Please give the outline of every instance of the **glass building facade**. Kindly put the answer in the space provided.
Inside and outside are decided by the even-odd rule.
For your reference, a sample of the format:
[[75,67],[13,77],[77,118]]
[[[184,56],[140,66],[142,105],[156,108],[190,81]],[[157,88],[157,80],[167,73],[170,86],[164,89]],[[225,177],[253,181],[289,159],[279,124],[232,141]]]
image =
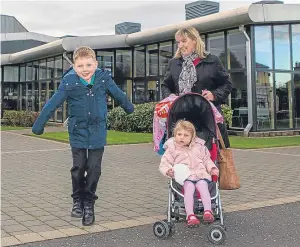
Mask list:
[[[248,108],[253,106],[253,131],[291,129],[300,128],[300,24],[283,24],[281,25],[256,25],[246,26],[246,31],[251,40],[252,74],[253,90],[252,94],[253,104],[248,106],[246,40],[245,36],[238,28],[210,33],[201,33],[202,38],[205,42],[207,50],[211,53],[218,56],[231,76],[233,88],[228,100],[229,105],[233,111],[232,129],[244,129],[248,123]],[[101,50],[96,50],[97,59],[100,67],[111,71],[114,80],[119,87],[125,92],[132,102],[137,104],[141,103],[157,101],[161,99],[160,85],[163,80],[169,61],[174,55],[177,48],[175,40],[164,40],[166,41],[128,48],[121,48]],[[69,68],[70,64],[60,55],[17,65],[2,66],[1,86],[4,109],[40,111],[44,104],[53,94],[59,85],[63,71]],[[67,118],[66,103],[55,112],[51,121],[62,122]],[[118,105],[108,97],[109,109]],[[72,54],[67,54],[71,60]]]

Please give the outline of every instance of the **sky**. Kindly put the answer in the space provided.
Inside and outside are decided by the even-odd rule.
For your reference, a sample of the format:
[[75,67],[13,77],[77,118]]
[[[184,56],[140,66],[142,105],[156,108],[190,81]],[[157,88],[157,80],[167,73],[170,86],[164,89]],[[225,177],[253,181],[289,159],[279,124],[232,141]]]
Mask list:
[[[13,0],[1,0],[1,14],[15,16],[28,31],[58,37],[66,35],[87,36],[110,34],[115,34],[115,24],[123,22],[134,22],[141,23],[142,30],[177,23],[185,20],[185,4],[190,3],[195,1],[176,0],[174,1],[166,0],[136,1],[113,1],[115,0],[105,1],[101,0],[95,1],[51,1],[41,0],[37,1]],[[231,0],[216,0],[220,5],[220,11],[237,8],[256,1],[242,0],[235,1]],[[284,0],[285,3],[300,2],[300,0]]]

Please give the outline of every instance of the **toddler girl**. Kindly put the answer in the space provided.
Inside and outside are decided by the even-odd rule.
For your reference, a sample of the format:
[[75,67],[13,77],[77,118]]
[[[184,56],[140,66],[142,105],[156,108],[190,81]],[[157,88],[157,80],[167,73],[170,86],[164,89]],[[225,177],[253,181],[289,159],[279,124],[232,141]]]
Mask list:
[[174,137],[168,139],[164,145],[165,152],[162,157],[159,169],[162,174],[167,177],[174,178],[174,173],[173,166],[176,164],[186,164],[190,171],[190,175],[184,182],[184,203],[187,216],[187,225],[190,226],[199,225],[200,223],[194,213],[194,193],[196,188],[200,193],[204,209],[203,221],[211,223],[215,220],[211,208],[211,199],[208,187],[208,185],[211,181],[211,175],[219,175],[219,171],[210,157],[210,153],[206,147],[204,141],[196,136],[196,131],[194,125],[190,122],[181,120],[176,123],[174,131]]

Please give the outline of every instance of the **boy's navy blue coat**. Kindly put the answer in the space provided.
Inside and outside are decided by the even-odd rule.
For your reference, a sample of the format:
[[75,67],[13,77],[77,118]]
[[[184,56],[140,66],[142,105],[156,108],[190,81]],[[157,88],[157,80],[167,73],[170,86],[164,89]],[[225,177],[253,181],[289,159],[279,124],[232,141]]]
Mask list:
[[73,69],[70,69],[63,77],[58,89],[56,92],[46,104],[43,108],[38,118],[32,128],[32,133],[39,135],[43,133],[45,124],[53,114],[56,109],[67,99],[69,116],[68,124],[69,138],[71,147],[91,149],[99,149],[106,145],[106,136],[107,132],[106,128],[107,110],[107,93],[111,95],[127,113],[131,113],[134,111],[134,107],[130,101],[127,98],[124,92],[120,90],[112,79],[109,71],[105,71],[101,69],[97,69],[95,73],[95,78],[93,87],[90,89],[81,82],[79,77]]

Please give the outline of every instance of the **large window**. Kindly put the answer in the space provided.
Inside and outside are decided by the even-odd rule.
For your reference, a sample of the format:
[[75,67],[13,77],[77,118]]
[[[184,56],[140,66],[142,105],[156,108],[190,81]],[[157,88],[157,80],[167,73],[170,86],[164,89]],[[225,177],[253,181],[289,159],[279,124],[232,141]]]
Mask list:
[[172,57],[172,42],[166,42],[164,43],[160,43],[160,54],[159,52],[160,65],[159,74],[163,76],[165,75],[167,67],[169,62]]
[[273,74],[272,72],[264,71],[257,71],[256,76],[256,90],[257,112],[257,128],[258,130],[269,129],[274,129],[274,101],[273,78]]
[[32,74],[33,72],[33,78],[32,76],[33,80],[38,80],[38,77],[39,65],[38,61],[34,62],[33,63],[33,70]]
[[97,55],[98,67],[103,69],[108,70],[112,72],[112,77],[114,74],[114,52],[112,51],[97,51]]
[[18,79],[19,71],[19,67],[17,66],[4,66],[4,81],[7,82],[18,82],[19,78]]
[[228,65],[228,69],[237,69],[246,68],[246,42],[245,35],[237,30],[230,30],[232,31],[228,31],[227,38],[227,54],[228,58],[227,63]]
[[[3,108],[7,110],[18,110],[19,98],[19,84],[17,83],[9,82],[11,83],[5,82],[3,82],[2,85],[3,104]],[[4,75],[5,77],[5,74]]]
[[132,51],[130,50],[116,50],[116,66],[115,77],[131,77],[132,75]]
[[54,58],[48,58],[47,61],[47,79],[53,78],[54,76],[54,65],[55,67],[54,62]]
[[55,56],[54,76],[54,77],[58,78],[56,77],[61,77],[62,75],[63,68],[62,61],[62,56],[57,56],[56,58]]
[[255,26],[255,52],[256,68],[261,69],[271,69],[273,68],[272,63],[273,60],[272,55],[272,41],[271,26]]
[[294,24],[296,25],[292,25],[292,48],[293,54],[292,52],[293,64],[293,69],[299,71],[300,71],[300,24]]
[[295,74],[294,77],[294,94],[295,98],[294,101],[295,107],[294,105],[295,117],[295,128],[300,128],[300,74]]
[[292,99],[291,74],[289,73],[275,73],[275,78],[276,106],[276,124],[278,129],[284,129],[291,128],[293,127],[292,110],[293,106],[291,105],[293,104]]
[[46,79],[47,74],[46,65],[46,60],[41,60],[39,64],[39,79]]
[[225,44],[224,33],[222,32],[220,32],[218,33],[209,34],[208,36],[207,45],[207,48],[210,53],[215,55],[219,57],[223,65],[225,65]]
[[146,60],[147,76],[157,76],[158,74],[158,45],[156,44],[152,45],[147,46],[146,51]]
[[247,91],[247,77],[245,72],[236,72],[230,74],[232,82],[232,88],[230,105],[233,111],[232,123],[232,127],[241,128],[245,128],[248,122],[248,112]]
[[135,48],[134,53],[134,76],[137,77],[144,77],[145,75],[145,47],[143,46],[141,47],[139,47]]
[[33,70],[32,63],[27,63],[26,66],[26,81],[30,81],[34,79],[32,78],[33,76]]
[[275,69],[280,69],[289,70],[291,69],[290,52],[290,47],[289,30],[289,26],[287,25],[278,25],[274,26],[274,47],[275,65]]

